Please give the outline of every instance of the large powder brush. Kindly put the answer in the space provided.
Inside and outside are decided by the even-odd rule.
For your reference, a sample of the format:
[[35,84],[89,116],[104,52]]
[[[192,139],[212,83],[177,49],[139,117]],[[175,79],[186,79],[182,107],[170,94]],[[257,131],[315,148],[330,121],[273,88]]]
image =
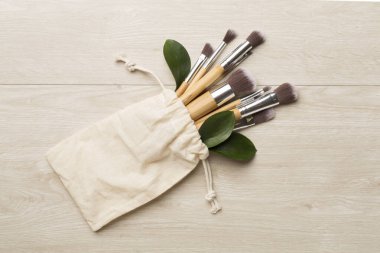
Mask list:
[[238,69],[229,76],[225,83],[218,85],[215,89],[206,92],[194,100],[186,106],[189,112],[192,119],[196,120],[200,118],[220,106],[226,103],[236,97],[239,98],[246,96],[254,91],[255,87],[255,83],[245,70]]

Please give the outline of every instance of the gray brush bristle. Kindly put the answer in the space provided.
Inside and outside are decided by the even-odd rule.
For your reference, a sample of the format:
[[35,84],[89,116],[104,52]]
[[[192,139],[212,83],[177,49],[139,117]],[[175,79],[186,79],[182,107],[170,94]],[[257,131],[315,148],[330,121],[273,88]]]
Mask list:
[[271,88],[270,86],[266,86],[262,88],[264,92],[266,92],[272,89]]
[[276,113],[274,109],[273,108],[269,108],[269,109],[264,110],[257,113],[253,115],[253,121],[256,125],[259,124],[269,121],[275,118]]
[[298,94],[294,86],[288,83],[283,83],[274,90],[274,91],[276,94],[280,104],[289,104],[295,102],[298,98]]
[[249,75],[246,71],[242,69],[237,70],[231,74],[227,80],[227,82],[231,87],[236,96],[240,98],[250,94],[255,90],[255,86],[256,86],[255,82]]
[[213,53],[214,50],[213,50],[212,46],[208,43],[207,42],[203,48],[202,53],[203,54],[207,57],[210,57]]
[[223,39],[223,41],[227,44],[229,43],[236,38],[237,34],[233,30],[229,29],[226,33]]
[[264,38],[259,32],[255,31],[253,31],[247,38],[246,40],[250,43],[253,48],[254,48],[260,45],[265,42]]

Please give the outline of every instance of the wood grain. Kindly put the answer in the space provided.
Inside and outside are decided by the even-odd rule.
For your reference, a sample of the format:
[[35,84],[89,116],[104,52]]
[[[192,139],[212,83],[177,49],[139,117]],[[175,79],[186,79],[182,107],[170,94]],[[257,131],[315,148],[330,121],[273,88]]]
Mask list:
[[[97,1],[1,0],[0,8],[0,252],[270,252],[345,252],[377,252],[380,247],[380,138],[380,29],[380,4],[363,2],[290,1],[199,1],[178,1],[172,2],[147,0],[135,1],[123,0]],[[240,164],[215,156],[211,157],[218,197],[224,209],[219,215],[208,214],[208,203],[204,200],[205,184],[202,168],[198,168],[176,187],[155,201],[113,222],[98,233],[92,232],[82,218],[76,206],[44,158],[46,151],[57,142],[84,127],[142,98],[156,94],[160,89],[150,78],[139,73],[129,74],[113,61],[122,52],[138,63],[155,71],[168,86],[174,83],[161,53],[164,39],[171,38],[183,42],[194,61],[206,40],[216,46],[228,27],[236,29],[240,36],[235,44],[253,29],[261,30],[268,40],[242,66],[252,71],[260,85],[276,85],[286,81],[299,85],[301,97],[297,104],[278,108],[276,120],[243,131],[254,142],[259,152],[251,163]]]
[[[155,71],[167,84],[174,83],[166,66],[162,53],[162,47],[165,40],[169,38],[177,40],[184,44],[195,62],[205,42],[210,42],[215,48],[228,28],[236,29],[239,36],[233,43],[240,43],[254,29],[262,31],[267,40],[243,66],[251,70],[259,81],[274,85],[286,81],[293,82],[304,85],[352,85],[377,84],[379,79],[380,34],[378,30],[380,21],[380,5],[376,3],[309,1],[253,1],[241,0],[220,2],[215,0],[205,2],[198,0],[189,2],[182,0],[169,4],[165,1],[145,0],[138,1],[122,0],[115,0],[104,2],[85,0],[78,2],[67,0],[60,1],[36,0],[31,3],[25,0],[2,0],[0,4],[0,26],[2,31],[0,35],[0,84],[153,84],[149,78],[130,77],[112,65],[117,54],[125,53],[133,60]],[[225,50],[230,51],[233,45]]]
[[209,206],[203,198],[205,191],[203,171],[199,168],[176,187],[151,204],[117,220],[98,233],[91,232],[78,210],[43,157],[46,150],[60,140],[92,122],[100,119],[142,97],[152,95],[159,91],[159,87],[103,86],[27,86],[1,86],[0,121],[1,142],[0,151],[2,164],[0,189],[1,193],[0,210],[0,248],[2,252],[32,252],[103,251],[108,252],[129,250],[134,251],[159,252],[197,251],[226,252],[236,251],[287,252],[309,252],[332,251],[338,247],[340,252],[359,252],[364,244],[367,252],[375,252],[380,245],[377,239],[380,232],[380,173],[378,169],[380,142],[376,136],[380,129],[380,116],[377,112],[380,105],[379,87],[300,87],[301,97],[299,103],[278,109],[277,119],[263,125],[244,131],[255,143],[259,151],[253,162],[246,164],[235,163],[215,156],[210,157],[215,174],[216,188],[225,210],[219,215],[213,216],[208,213]]

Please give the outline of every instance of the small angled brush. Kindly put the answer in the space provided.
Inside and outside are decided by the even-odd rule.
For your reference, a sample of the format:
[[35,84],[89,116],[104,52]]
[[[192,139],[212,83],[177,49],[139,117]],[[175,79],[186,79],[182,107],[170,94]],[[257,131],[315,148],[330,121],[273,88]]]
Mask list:
[[[242,130],[243,129],[269,121],[275,118],[276,113],[274,109],[275,108],[269,108],[252,115],[242,118],[235,123],[234,131]],[[204,122],[198,122],[198,120],[195,124],[198,130],[201,127]]]
[[298,98],[298,94],[294,86],[288,83],[284,83],[278,87],[272,92],[266,94],[258,99],[254,99],[252,98],[246,101],[245,103],[238,106],[235,109],[231,110],[234,114],[237,121],[241,119],[249,116],[256,113],[264,110],[278,105],[289,104],[295,102]]
[[264,39],[259,32],[254,31],[247,37],[246,41],[241,44],[233,51],[218,65],[217,65],[204,75],[201,79],[194,83],[191,89],[186,90],[186,92],[180,97],[184,104],[187,105],[203,91],[215,81],[226,71],[232,67],[237,65],[243,60],[247,58],[247,56],[251,50],[260,45],[264,42]]
[[223,85],[218,86],[217,88],[211,91],[206,92],[194,100],[186,106],[189,112],[192,119],[196,120],[205,115],[219,106],[224,104],[236,97],[240,98],[252,93],[255,89],[255,85],[254,81],[250,78],[246,71],[239,69],[232,73]]
[[225,48],[231,41],[235,39],[237,35],[233,30],[229,29],[226,33],[222,41],[217,48],[213,53],[203,64],[201,68],[191,82],[189,86],[189,88],[193,86],[193,84],[203,77],[205,74],[220,55]]
[[206,43],[202,50],[201,54],[196,62],[185,79],[177,90],[176,93],[178,97],[182,95],[188,87],[190,83],[196,75],[201,68],[203,64],[213,53],[213,49],[209,43]]
[[243,118],[235,124],[234,131],[237,131],[266,122],[271,120],[275,118],[276,113],[273,107],[268,109],[264,110],[245,118]]
[[235,108],[241,104],[245,103],[245,101],[253,99],[257,99],[261,96],[266,92],[270,90],[271,88],[270,86],[266,86],[254,92],[253,93],[241,98],[239,98],[215,110],[204,116],[196,121],[196,125],[201,124],[211,116],[215,114],[220,112],[225,111],[231,110]]

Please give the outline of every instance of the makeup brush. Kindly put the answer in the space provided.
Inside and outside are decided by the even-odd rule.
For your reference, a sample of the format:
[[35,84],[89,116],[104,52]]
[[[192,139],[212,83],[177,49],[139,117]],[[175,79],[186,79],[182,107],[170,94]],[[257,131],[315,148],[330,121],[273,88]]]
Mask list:
[[[253,115],[253,123],[256,125],[263,123],[264,123],[271,120],[275,118],[276,114],[276,112],[274,108],[271,108],[264,110]],[[245,119],[247,119],[246,117]]]
[[268,93],[257,99],[249,98],[245,103],[238,106],[235,109],[231,110],[234,113],[236,121],[251,115],[269,108],[271,108],[280,104],[287,104],[292,103],[296,101],[298,97],[298,95],[294,86],[288,83],[282,84],[273,91]]
[[[257,113],[241,119],[235,123],[234,131],[242,130],[243,129],[256,125],[272,120],[275,117],[276,113],[273,107],[268,109],[264,110]],[[197,120],[196,125],[197,129],[199,129],[204,122],[198,122]]]
[[196,120],[205,115],[209,112],[215,109],[219,106],[224,104],[236,97],[240,98],[252,93],[255,89],[255,85],[254,81],[250,78],[247,72],[241,69],[238,69],[229,76],[225,83],[215,88],[214,90],[205,92],[205,93],[198,97],[186,106],[192,119]]
[[[284,83],[276,88],[273,92],[269,92],[258,98],[252,96],[239,105],[234,108],[230,110],[234,113],[236,121],[240,121],[243,118],[249,117],[251,115],[257,113],[266,109],[274,107],[280,104],[288,104],[296,101],[298,97],[297,93],[294,86],[288,83]],[[195,126],[200,127],[204,121],[197,121]]]
[[[244,56],[245,57],[242,57],[240,61],[239,61],[234,64],[230,65],[230,67],[228,67],[220,77],[215,81],[212,83],[217,83],[221,80],[227,75],[234,69],[240,65],[245,59],[251,55],[252,55],[252,51],[247,52]],[[205,89],[210,89],[213,85],[212,84],[207,88]]]
[[264,110],[245,118],[240,119],[240,121],[236,122],[234,129],[234,131],[237,131],[266,122],[271,120],[275,118],[276,113],[273,107],[268,109]]
[[189,86],[189,89],[196,82],[201,78],[202,78],[216,60],[220,55],[225,48],[231,41],[235,39],[237,35],[233,30],[229,29],[226,33],[222,41],[217,48],[213,53],[203,64],[201,68],[191,82]]
[[246,41],[241,44],[234,50],[218,65],[217,65],[207,73],[199,80],[195,82],[191,89],[188,89],[180,98],[186,106],[188,104],[210,85],[222,75],[225,71],[239,63],[243,60],[247,58],[247,56],[251,50],[260,45],[264,42],[264,39],[259,32],[254,31],[247,37]]
[[256,99],[263,95],[263,94],[271,89],[271,87],[270,86],[266,86],[254,92],[253,93],[241,98],[239,98],[215,110],[204,116],[196,121],[196,124],[200,124],[202,123],[210,117],[215,114],[219,112],[231,110],[235,108],[246,101],[252,99],[250,98]]
[[188,87],[190,83],[196,75],[201,68],[203,64],[213,53],[213,49],[209,43],[206,43],[203,48],[201,54],[198,58],[198,59],[194,65],[191,69],[189,73],[178,89],[177,88],[176,93],[178,97],[183,94]]

